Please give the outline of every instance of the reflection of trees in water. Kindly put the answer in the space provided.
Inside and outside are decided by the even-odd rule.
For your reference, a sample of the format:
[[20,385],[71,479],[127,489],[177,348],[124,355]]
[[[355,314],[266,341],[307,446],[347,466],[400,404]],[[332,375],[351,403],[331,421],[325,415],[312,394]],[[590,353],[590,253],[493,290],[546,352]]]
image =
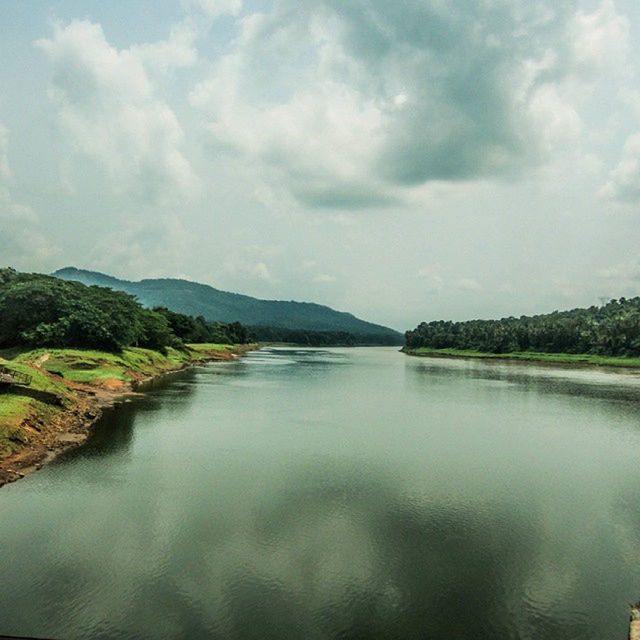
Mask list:
[[170,389],[178,384],[185,388],[193,385],[197,379],[198,373],[198,368],[190,368],[185,370],[168,373],[160,377],[143,383],[139,385],[138,390],[147,393],[155,394]]
[[132,403],[126,403],[111,409],[107,409],[101,418],[93,427],[90,435],[85,445],[78,450],[78,455],[85,457],[94,457],[114,455],[128,449],[133,437],[133,431],[136,415],[140,409]]
[[459,379],[495,381],[514,385],[514,389],[542,394],[552,394],[604,400],[616,405],[618,410],[627,413],[639,413],[640,388],[637,377],[630,378],[627,384],[619,376],[625,375],[614,372],[610,375],[616,376],[616,380],[610,382],[574,379],[560,376],[558,368],[550,369],[550,374],[546,375],[542,372],[527,371],[527,366],[520,363],[488,363],[465,361],[454,363],[442,363],[420,362],[407,368],[411,379],[417,387],[424,386],[425,382],[436,384],[440,381]]
[[192,402],[196,389],[196,371],[189,369],[150,382],[144,386],[144,396],[119,404],[112,408],[105,409],[103,415],[92,427],[88,439],[81,447],[69,451],[59,458],[60,462],[78,457],[106,457],[126,451],[132,443],[136,418],[141,413],[150,412],[183,411],[186,404]]

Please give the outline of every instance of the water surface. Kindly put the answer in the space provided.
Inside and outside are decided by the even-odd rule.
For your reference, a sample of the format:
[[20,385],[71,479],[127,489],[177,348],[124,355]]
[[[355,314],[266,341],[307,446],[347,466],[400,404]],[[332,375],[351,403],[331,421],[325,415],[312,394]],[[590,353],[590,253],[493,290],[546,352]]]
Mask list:
[[627,374],[487,362],[410,358],[386,348],[314,350],[266,349],[237,362],[211,365],[186,372],[155,386],[144,400],[121,406],[103,419],[86,445],[30,477],[0,489],[0,633],[65,638],[376,638],[600,640],[627,637],[627,603],[640,597],[640,402],[640,378]]

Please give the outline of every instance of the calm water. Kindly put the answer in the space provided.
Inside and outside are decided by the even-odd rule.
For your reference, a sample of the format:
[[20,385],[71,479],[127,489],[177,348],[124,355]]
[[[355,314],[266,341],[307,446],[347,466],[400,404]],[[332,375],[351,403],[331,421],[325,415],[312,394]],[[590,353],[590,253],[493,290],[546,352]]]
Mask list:
[[155,387],[146,399],[122,406],[101,421],[89,443],[40,472],[0,490],[0,632],[58,638],[368,638],[625,640],[628,602],[640,598],[640,378],[622,374],[476,362],[408,358],[391,349],[275,350],[255,352],[242,361],[194,369]]

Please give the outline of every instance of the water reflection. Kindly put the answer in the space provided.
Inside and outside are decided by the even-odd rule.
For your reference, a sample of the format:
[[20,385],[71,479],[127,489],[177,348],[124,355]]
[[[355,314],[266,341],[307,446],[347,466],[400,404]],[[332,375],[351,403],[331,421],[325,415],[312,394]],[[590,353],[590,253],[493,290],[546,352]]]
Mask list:
[[130,447],[133,441],[136,416],[148,412],[181,412],[193,401],[197,386],[198,369],[190,369],[169,375],[146,383],[140,387],[141,396],[133,397],[111,408],[105,409],[102,416],[92,427],[88,438],[82,447],[70,450],[64,453],[55,460],[53,464],[66,464],[77,458],[101,457],[122,454]]
[[541,395],[548,394],[573,396],[584,400],[601,399],[613,403],[633,403],[628,409],[633,412],[640,412],[640,378],[637,374],[606,370],[541,367],[519,363],[507,363],[420,358],[419,362],[409,361],[407,369],[412,377],[412,383],[418,387],[422,385],[448,384],[451,379],[469,380],[488,383],[493,382],[499,383],[495,388],[500,390],[509,385],[513,387],[512,391],[533,392]]
[[[107,563],[92,555],[65,553],[42,568],[37,580],[46,597],[15,630],[48,630],[69,637],[143,638],[156,637],[252,639],[309,638],[454,638],[481,640],[516,638],[586,639],[607,637],[608,628],[587,617],[579,598],[589,598],[591,574],[580,576],[584,559],[572,558],[576,566],[559,566],[555,570],[581,578],[566,592],[555,590],[553,601],[540,591],[537,598],[521,598],[528,585],[556,576],[534,576],[540,554],[541,533],[527,516],[492,508],[484,512],[440,503],[421,504],[403,494],[392,477],[356,475],[334,469],[330,478],[324,469],[289,478],[290,482],[239,509],[204,516],[184,507],[177,510],[184,524],[168,533],[161,516],[129,553],[132,532],[119,526],[108,530],[92,527],[92,545],[109,552]],[[0,619],[15,620],[15,608],[31,610],[19,590],[0,602]],[[99,577],[100,591],[94,591]]]
[[140,401],[120,407],[101,422],[89,443],[66,461],[0,491],[0,548],[12,550],[0,559],[0,632],[66,638],[313,638],[395,638],[551,640],[625,638],[628,601],[638,597],[640,528],[637,415],[635,381],[621,389],[596,375],[541,374],[534,370],[411,360],[390,350],[308,350],[263,351],[242,361],[186,372]]

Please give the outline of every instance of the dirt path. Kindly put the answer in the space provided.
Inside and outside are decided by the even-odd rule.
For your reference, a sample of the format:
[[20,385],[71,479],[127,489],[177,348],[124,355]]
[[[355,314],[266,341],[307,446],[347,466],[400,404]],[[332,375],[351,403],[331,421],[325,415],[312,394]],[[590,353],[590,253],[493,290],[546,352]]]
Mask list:
[[32,363],[32,367],[33,366],[40,369],[45,362],[49,360],[51,354],[49,353],[44,353]]

